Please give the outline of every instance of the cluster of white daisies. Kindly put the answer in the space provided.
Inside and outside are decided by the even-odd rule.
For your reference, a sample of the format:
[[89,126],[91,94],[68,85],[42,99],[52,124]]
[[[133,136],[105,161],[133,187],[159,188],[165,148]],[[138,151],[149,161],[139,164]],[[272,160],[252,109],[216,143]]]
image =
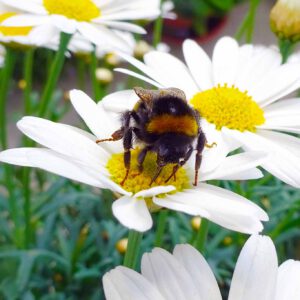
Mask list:
[[[123,151],[121,142],[95,144],[96,140],[110,137],[113,132],[120,128],[119,114],[134,107],[139,97],[131,90],[118,92],[107,96],[98,104],[81,91],[73,90],[70,94],[72,104],[91,132],[39,118],[26,116],[16,124],[23,133],[42,146],[41,148],[20,148],[7,150],[0,153],[0,161],[12,164],[39,168],[89,185],[114,191],[119,197],[112,205],[114,215],[124,226],[141,232],[149,230],[152,226],[151,212],[166,208],[205,218],[226,228],[247,234],[256,234],[263,229],[262,221],[268,221],[267,213],[250,200],[237,194],[205,182],[211,180],[247,180],[261,178],[263,174],[259,166],[291,186],[300,188],[300,140],[290,133],[300,133],[300,98],[281,99],[300,87],[300,61],[297,55],[292,56],[286,64],[281,64],[281,57],[276,48],[250,45],[239,46],[235,40],[226,36],[217,42],[211,59],[195,41],[188,40],[182,45],[185,63],[170,54],[158,51],[152,51],[146,54],[142,62],[125,53],[130,53],[129,43],[115,30],[143,34],[145,29],[127,20],[153,19],[160,15],[159,1],[139,0],[72,0],[1,0],[0,42],[41,45],[57,49],[60,31],[74,35],[69,50],[85,46],[88,52],[92,45],[105,45],[119,51],[119,55],[143,73],[135,73],[126,69],[118,69],[123,73],[140,78],[157,88],[175,87],[184,91],[190,105],[200,112],[202,119],[201,125],[209,143],[216,143],[216,147],[204,150],[198,186],[192,186],[194,162],[191,158],[183,168],[186,182],[179,188],[171,184],[158,184],[145,188],[145,179],[141,174],[134,188],[120,184],[112,170],[124,168],[120,155]],[[123,268],[118,268],[104,276],[106,299],[222,299],[212,273],[204,259],[189,246],[177,246],[173,255],[158,249],[142,258],[142,276]],[[273,243],[267,238],[255,235],[247,243],[238,261],[230,292],[229,299],[298,299],[300,291],[294,287],[292,296],[284,285],[293,272],[299,276],[299,263],[287,262],[278,269]],[[200,265],[198,270],[194,264],[195,260]],[[238,155],[231,153],[240,148]],[[159,272],[154,271],[159,265]]]

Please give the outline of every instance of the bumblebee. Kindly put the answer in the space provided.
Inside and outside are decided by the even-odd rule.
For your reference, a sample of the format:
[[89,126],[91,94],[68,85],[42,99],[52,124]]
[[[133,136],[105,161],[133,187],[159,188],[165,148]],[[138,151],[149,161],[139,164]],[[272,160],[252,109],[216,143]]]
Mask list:
[[203,150],[205,145],[209,147],[206,143],[206,138],[200,126],[200,114],[188,104],[184,92],[175,88],[171,88],[155,90],[149,90],[138,87],[133,89],[139,98],[139,99],[132,111],[127,111],[122,114],[122,124],[121,128],[113,133],[110,138],[95,141],[98,143],[106,141],[115,141],[123,139],[124,153],[124,163],[126,171],[126,175],[121,183],[123,186],[129,174],[131,159],[131,151],[134,142],[142,144],[142,148],[138,156],[138,167],[140,174],[143,170],[143,163],[148,151],[156,152],[157,156],[157,169],[150,183],[150,187],[155,182],[165,165],[170,164],[174,164],[173,171],[165,182],[168,182],[173,176],[176,180],[176,171],[187,162],[191,156],[195,146],[196,153],[194,185],[197,185],[198,177],[198,173],[201,163]]

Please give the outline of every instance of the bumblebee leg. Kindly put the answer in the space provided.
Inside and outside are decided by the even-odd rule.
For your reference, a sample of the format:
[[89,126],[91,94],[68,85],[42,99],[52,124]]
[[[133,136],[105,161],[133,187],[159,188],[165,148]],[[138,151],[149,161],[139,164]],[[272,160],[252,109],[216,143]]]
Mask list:
[[185,164],[189,159],[193,151],[193,147],[191,146],[190,146],[183,160],[173,167],[173,170],[171,174],[165,181],[166,184],[173,176],[175,181],[176,181],[176,174],[177,170]]
[[114,132],[111,136],[111,138],[104,139],[100,139],[96,140],[96,142],[97,144],[102,142],[109,141],[117,141],[123,138],[124,134],[124,129],[122,126],[122,128]]
[[213,147],[217,146],[217,143],[215,142],[211,143],[213,144],[208,144],[206,141],[205,146],[205,147],[209,148],[213,148]]
[[150,186],[153,184],[160,174],[164,166],[162,165],[158,165],[156,171],[156,172],[152,179],[151,178]]
[[199,169],[200,169],[202,158],[202,152],[206,143],[206,138],[203,132],[201,131],[200,130],[198,137],[196,149],[197,150],[196,154],[195,167],[195,176],[193,185],[197,187]]
[[125,131],[123,139],[124,153],[124,163],[126,171],[126,173],[123,181],[119,184],[124,185],[125,182],[129,174],[130,169],[131,157],[131,152],[130,150],[132,147],[133,133],[132,135],[133,129],[134,128],[129,128]]
[[143,163],[146,157],[147,153],[151,148],[152,147],[146,147],[142,149],[138,155],[137,161],[138,163],[138,169],[140,175],[143,171]]

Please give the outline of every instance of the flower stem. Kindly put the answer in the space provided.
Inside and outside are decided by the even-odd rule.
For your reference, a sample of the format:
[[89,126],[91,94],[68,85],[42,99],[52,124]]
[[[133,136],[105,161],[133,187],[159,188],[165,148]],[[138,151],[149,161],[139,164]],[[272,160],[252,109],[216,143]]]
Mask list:
[[[22,177],[23,182],[24,202],[25,227],[25,238],[24,242],[25,244],[25,248],[29,247],[31,235],[31,202],[30,179],[30,168],[24,168],[23,171],[23,179]],[[32,70],[33,66],[34,48],[28,50],[25,54],[24,67],[24,74],[23,74],[25,82],[24,95],[24,115],[30,115],[32,110],[31,103],[32,79]],[[30,140],[25,137],[24,140],[24,145],[28,147],[32,144]]]
[[207,238],[209,226],[209,221],[206,219],[202,218],[201,221],[201,225],[199,229],[196,237],[194,243],[195,248],[199,250],[202,254],[204,251],[205,247],[205,243]]
[[67,33],[61,32],[60,39],[60,43],[58,51],[57,51],[53,61],[51,65],[50,73],[43,92],[41,99],[40,98],[39,116],[42,117],[46,114],[47,109],[52,96],[59,77],[65,60],[65,53],[67,49],[69,43],[71,39],[72,35]]
[[90,73],[91,71],[92,84],[93,88],[94,98],[95,101],[99,101],[101,97],[101,92],[100,85],[98,81],[96,76],[97,64],[96,47],[95,45],[94,48],[91,54]]
[[259,6],[260,2],[260,0],[251,0],[250,3],[250,7],[248,11],[237,31],[235,35],[235,37],[239,42],[245,34],[245,41],[248,43],[252,42],[254,29],[255,22],[255,18],[258,6]]
[[[153,47],[156,48],[157,46],[161,41],[162,31],[163,25],[163,21],[162,12],[159,17],[156,20],[154,24],[153,35]],[[160,7],[162,9],[163,0],[161,0]]]
[[[13,72],[16,58],[16,54],[13,49],[7,47],[6,52],[4,66],[1,73],[0,88],[0,134],[1,150],[7,149],[7,119],[6,108],[7,98],[9,87]],[[11,166],[7,164],[4,164],[4,180],[8,193],[8,198],[9,208],[10,214],[14,223],[14,236],[16,245],[19,246],[22,240],[19,228],[19,223],[17,205],[16,198],[14,192],[14,186]]]
[[135,269],[137,261],[138,253],[139,255],[140,246],[142,238],[142,234],[143,233],[132,230],[130,230],[128,238],[128,241],[127,250],[125,254],[124,261],[123,265],[129,268],[134,269]]
[[165,232],[166,224],[167,224],[168,210],[163,210],[159,212],[158,223],[156,232],[154,245],[157,247],[159,247],[162,245],[164,232]]

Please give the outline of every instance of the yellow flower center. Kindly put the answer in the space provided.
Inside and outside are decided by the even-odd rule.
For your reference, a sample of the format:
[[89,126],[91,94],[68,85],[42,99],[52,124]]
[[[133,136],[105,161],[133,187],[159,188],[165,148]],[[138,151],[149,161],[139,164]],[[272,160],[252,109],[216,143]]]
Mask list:
[[223,127],[225,127],[238,130],[242,132],[246,130],[254,132],[256,131],[256,126],[261,125],[265,122],[264,113],[257,103],[246,92],[242,92],[237,88],[233,86],[229,88],[225,83],[224,87],[219,85],[213,88],[196,94],[191,100],[191,104],[200,112],[201,116],[211,123],[215,124],[217,129],[219,130]]
[[33,28],[29,26],[25,27],[13,27],[3,26],[1,25],[3,21],[18,14],[12,12],[8,12],[6,13],[0,14],[0,33],[5,36],[25,36],[29,34],[32,29]]
[[[135,149],[131,151],[131,160],[130,173],[123,186],[126,191],[134,193],[157,186],[163,186],[172,185],[176,187],[176,191],[181,191],[190,187],[190,180],[187,174],[185,169],[179,168],[176,174],[176,181],[173,176],[167,183],[165,182],[169,177],[172,173],[174,164],[169,164],[164,167],[160,175],[150,187],[150,182],[154,175],[157,167],[156,158],[156,154],[152,152],[148,152],[143,165],[143,172],[139,174],[137,161],[137,157],[141,149]],[[117,154],[113,154],[106,166],[109,171],[111,175],[111,179],[118,184],[122,182],[125,176],[126,172],[123,159],[123,153],[119,153]]]
[[44,6],[49,13],[50,14],[55,14],[62,15],[70,19],[74,19],[78,21],[89,21],[100,16],[101,14],[100,10],[95,4],[92,0],[43,0]]

